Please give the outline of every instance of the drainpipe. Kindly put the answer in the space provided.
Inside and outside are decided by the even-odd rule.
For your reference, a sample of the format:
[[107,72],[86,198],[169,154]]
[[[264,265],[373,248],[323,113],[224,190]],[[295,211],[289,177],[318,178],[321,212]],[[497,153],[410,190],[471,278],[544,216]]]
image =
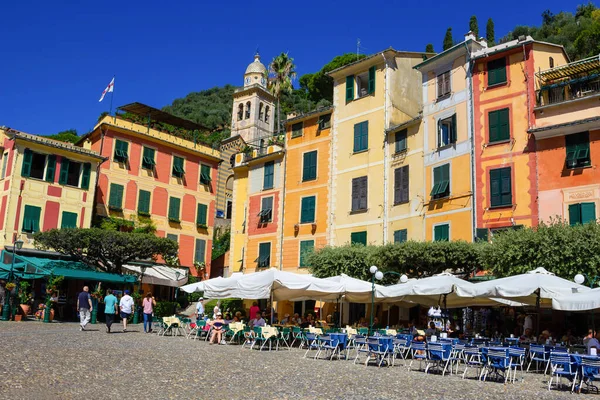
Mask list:
[[384,169],[383,174],[383,246],[387,243],[388,235],[388,175],[388,147],[387,129],[389,125],[388,116],[388,87],[389,81],[387,78],[387,66],[388,62],[385,56],[385,53],[381,52],[384,62],[384,154],[383,165]]
[[467,84],[469,100],[468,101],[468,119],[470,131],[470,145],[471,167],[471,182],[470,182],[472,197],[472,237],[475,238],[477,223],[477,204],[476,200],[477,196],[475,183],[476,175],[475,149],[474,126],[475,119],[474,115],[473,98],[472,69],[472,64],[471,55],[466,40],[464,44],[467,56]]
[[[95,183],[92,189],[89,191],[91,196],[92,202],[92,206],[90,224],[90,228],[92,224],[94,219],[97,214],[96,201],[96,193],[98,186],[100,174],[101,165],[110,158],[107,157],[102,160],[98,162],[96,169],[96,176]],[[106,129],[101,128],[101,142],[99,154],[103,157],[103,152]]]
[[281,230],[280,238],[279,265],[279,269],[282,270],[283,245],[284,237],[284,210],[285,204],[286,182],[287,155],[284,149],[283,153],[284,157],[283,158],[283,176],[282,195],[280,200],[281,218],[280,230]]
[[531,120],[530,105],[530,101],[529,78],[527,68],[527,59],[526,55],[525,44],[522,45],[523,54],[524,72],[526,85],[527,107],[527,111],[528,131],[531,127]]

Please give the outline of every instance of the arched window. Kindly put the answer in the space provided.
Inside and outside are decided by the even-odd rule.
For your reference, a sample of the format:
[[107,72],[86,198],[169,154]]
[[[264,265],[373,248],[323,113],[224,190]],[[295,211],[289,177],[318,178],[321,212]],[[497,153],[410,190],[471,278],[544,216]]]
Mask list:
[[233,190],[234,177],[235,176],[231,175],[227,178],[226,183],[226,189],[229,190]]
[[261,120],[262,122],[263,118],[264,108],[264,104],[261,102],[259,105],[259,120]]
[[246,104],[245,120],[250,118],[251,108],[251,103],[249,100]]
[[266,106],[265,110],[264,121],[268,123],[269,122],[270,114],[270,107],[268,106]]
[[244,107],[242,103],[240,103],[238,107],[238,111],[237,115],[238,121],[241,121],[243,118],[243,107]]
[[549,64],[550,68],[554,68],[554,59],[551,57],[549,57]]

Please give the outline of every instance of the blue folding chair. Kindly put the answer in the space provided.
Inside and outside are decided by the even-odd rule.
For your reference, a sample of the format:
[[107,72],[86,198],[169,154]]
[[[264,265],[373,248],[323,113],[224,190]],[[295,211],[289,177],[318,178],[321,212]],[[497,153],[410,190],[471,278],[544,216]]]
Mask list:
[[508,379],[510,372],[510,357],[508,348],[489,348],[487,352],[487,362],[484,367],[483,382],[487,379],[488,371],[499,377],[504,379],[504,383],[506,383]]
[[354,360],[355,365],[359,360],[360,354],[364,353],[366,356],[365,366],[367,366],[371,355],[371,349],[377,347],[379,342],[378,342],[377,338],[373,337],[366,337],[356,340],[357,346],[357,351],[356,356]]
[[380,336],[375,339],[375,343],[371,342],[370,341],[368,345],[369,349],[369,356],[366,361],[366,365],[368,365],[368,362],[374,357],[379,368],[385,361],[389,367],[392,365],[391,359],[393,356],[394,351],[393,338],[390,336]]
[[549,354],[546,349],[544,345],[531,344],[529,350],[529,358],[530,360],[526,371],[529,372],[529,370],[531,365],[535,360],[536,364],[536,371],[539,371],[539,362],[546,366],[544,372],[544,376],[548,370],[549,364]]
[[463,353],[463,360],[465,364],[465,369],[462,374],[462,379],[465,379],[467,371],[470,367],[476,369],[477,374],[477,378],[480,379],[483,369],[484,364],[481,355],[480,349],[474,346],[465,346]]
[[320,345],[318,341],[318,337],[315,333],[311,333],[309,332],[305,334],[305,344],[307,345],[307,349],[303,357],[304,358],[306,358],[308,354],[311,350],[315,350],[316,352],[315,356],[312,358],[316,358],[318,354],[320,349]]
[[411,370],[412,364],[415,360],[419,360],[419,370],[421,370],[421,365],[423,361],[427,362],[427,356],[428,358],[427,349],[427,344],[424,342],[413,341],[410,346],[411,354],[412,358],[410,364],[408,365],[408,369]]
[[450,368],[450,374],[452,374],[452,368],[455,367],[455,374],[458,374],[458,366],[460,362],[464,362],[464,350],[466,345],[458,342],[453,344],[450,354],[450,358],[449,362]]
[[316,355],[315,354],[315,359],[320,358],[321,353],[325,350],[325,356],[331,360],[336,353],[338,352],[338,348],[339,340],[335,335],[325,335],[318,338],[318,346],[319,348]]
[[513,372],[512,382],[514,383],[516,379],[516,373],[518,368],[522,369],[521,370],[521,374],[523,377],[524,373],[523,368],[524,368],[524,364],[526,356],[526,350],[517,346],[510,346],[509,348],[510,364],[510,368]]
[[430,367],[435,366],[438,370],[442,370],[442,375],[444,375],[446,371],[450,358],[451,348],[449,344],[437,343],[428,343],[428,352],[429,354],[425,370],[426,375]]
[[410,342],[403,338],[395,338],[394,340],[393,338],[394,350],[394,356],[392,361],[392,365],[395,365],[395,359],[396,359],[398,355],[405,361],[406,361],[406,357],[410,351]]
[[548,390],[551,390],[552,381],[555,376],[557,378],[556,383],[557,389],[562,377],[565,378],[571,382],[571,391],[573,393],[578,374],[578,368],[577,363],[568,353],[551,351],[550,356],[551,375],[548,384]]
[[596,356],[581,356],[581,368],[582,372],[581,379],[581,383],[579,388],[579,392],[581,392],[581,387],[585,384],[589,392],[592,387],[598,393],[598,388],[592,384],[595,381],[600,381],[600,357]]

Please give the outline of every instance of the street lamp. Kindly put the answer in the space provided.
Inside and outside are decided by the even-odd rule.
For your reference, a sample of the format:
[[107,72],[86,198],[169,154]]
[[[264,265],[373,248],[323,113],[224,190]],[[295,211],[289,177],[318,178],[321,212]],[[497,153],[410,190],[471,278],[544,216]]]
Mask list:
[[[24,242],[21,240],[16,240],[13,245],[11,267],[8,278],[8,282],[13,281],[14,277],[14,271],[13,273],[14,268],[15,256],[15,248],[20,251]],[[10,293],[5,293],[4,303],[2,311],[2,316],[0,320],[4,321],[8,321],[10,313],[9,310],[9,301]],[[16,288],[12,290],[16,290]]]
[[[586,274],[585,274],[577,273],[574,278],[574,282],[581,285],[587,280],[591,289],[592,289],[600,277],[598,276],[591,277]],[[595,325],[594,310],[592,310],[592,330],[595,331]]]
[[385,272],[379,271],[377,266],[371,266],[369,270],[371,274],[372,290],[372,297],[370,319],[370,330],[372,334],[374,332],[373,328],[374,322],[374,311],[375,311],[374,307],[375,287],[375,280],[381,281],[386,274],[390,274],[400,276],[400,282],[405,283],[408,281],[408,277],[406,275],[393,271],[387,271]]

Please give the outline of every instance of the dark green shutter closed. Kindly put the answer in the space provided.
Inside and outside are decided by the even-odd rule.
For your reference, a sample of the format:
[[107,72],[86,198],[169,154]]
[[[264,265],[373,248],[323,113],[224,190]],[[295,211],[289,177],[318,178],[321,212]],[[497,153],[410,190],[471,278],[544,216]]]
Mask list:
[[[117,210],[122,210],[122,203],[124,186],[112,183],[110,186],[109,201],[109,208]],[[61,173],[62,176],[62,170]]]
[[301,218],[300,223],[311,223],[315,221],[315,196],[306,197],[302,198],[301,205]]
[[47,164],[45,180],[52,183],[54,182],[55,173],[56,169],[56,155],[52,154],[47,156]]
[[175,222],[179,222],[180,206],[180,198],[170,197],[169,204],[169,211],[168,216],[169,220]]
[[275,162],[271,161],[264,164],[264,172],[263,189],[272,189],[274,185],[274,163]]
[[91,174],[91,163],[84,163],[83,165],[83,169],[81,183],[81,188],[86,190],[89,189],[90,178]]
[[317,151],[313,151],[304,153],[303,158],[303,170],[302,181],[308,181],[316,179],[317,175]]
[[366,230],[361,232],[355,232],[351,233],[351,244],[361,244],[366,246],[367,244],[367,234]]
[[456,114],[453,114],[451,118],[451,127],[450,138],[449,136],[450,143],[456,143],[457,141],[457,119]]
[[488,242],[488,228],[477,228],[476,231],[476,241],[483,241]]
[[207,205],[199,203],[197,206],[197,225],[207,225],[207,209],[208,211]]
[[509,108],[488,112],[489,139],[490,143],[507,140],[511,139],[510,138],[510,131],[509,112]]
[[312,240],[309,240],[305,241],[301,241],[300,244],[300,253],[299,266],[302,267],[306,267],[308,266],[307,259],[308,255],[312,252],[314,251],[314,241]]
[[25,149],[24,152],[21,175],[24,177],[29,177],[31,172],[31,167],[33,155],[32,151],[29,149]]
[[368,121],[365,121],[354,125],[354,141],[353,152],[357,152],[369,149],[368,148]]
[[68,180],[68,175],[70,160],[64,157],[63,157],[61,161],[61,165],[59,177],[59,184],[66,185]]
[[355,76],[351,75],[346,77],[346,102],[351,102],[354,98],[354,77]]
[[143,151],[142,167],[146,169],[153,169],[153,168],[155,164],[155,150],[151,148],[145,147],[144,146]]
[[449,241],[449,227],[448,223],[443,225],[438,225],[434,227],[434,240],[437,241]]
[[511,169],[510,167],[496,169],[490,170],[490,207],[508,206],[512,205],[512,192]]
[[259,247],[258,267],[270,267],[271,243],[261,243],[260,242]]
[[61,229],[68,229],[77,228],[77,214],[72,212],[68,212],[64,211],[62,215]]
[[394,231],[394,243],[403,243],[407,241],[407,229],[400,229],[402,230],[398,230]]
[[203,239],[196,239],[196,245],[195,252],[194,261],[199,262],[205,262],[205,255],[206,241]]
[[24,208],[24,213],[22,231],[30,233],[34,233],[39,231],[39,224],[41,212],[41,207],[31,206],[26,204]]
[[595,203],[581,203],[581,223],[584,224],[590,222],[596,221],[596,212],[595,207],[596,209]]
[[369,68],[368,83],[368,92],[369,94],[373,94],[375,91],[375,83],[376,69],[374,65],[373,67]]
[[579,223],[581,223],[581,204],[571,204],[573,205],[569,205],[569,221],[570,225],[575,225]]
[[142,215],[149,215],[150,213],[150,204],[151,192],[143,190],[139,190],[138,207],[138,213]]
[[395,152],[397,153],[406,150],[407,146],[407,130],[405,129],[395,134]]

